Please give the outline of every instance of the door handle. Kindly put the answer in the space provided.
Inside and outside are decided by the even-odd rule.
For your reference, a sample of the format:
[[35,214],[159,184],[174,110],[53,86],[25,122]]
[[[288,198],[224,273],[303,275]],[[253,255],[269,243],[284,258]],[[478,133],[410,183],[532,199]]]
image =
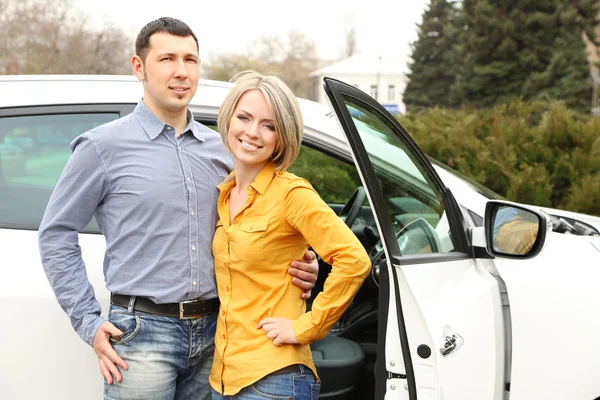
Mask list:
[[449,326],[445,326],[442,336],[439,342],[439,350],[442,356],[446,356],[459,349],[464,344],[464,339],[458,334]]

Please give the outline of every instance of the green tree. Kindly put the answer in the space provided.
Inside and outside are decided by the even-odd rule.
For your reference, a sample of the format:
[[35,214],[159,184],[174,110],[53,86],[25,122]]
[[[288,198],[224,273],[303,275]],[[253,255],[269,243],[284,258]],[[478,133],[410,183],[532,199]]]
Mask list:
[[[590,68],[587,58],[585,43],[582,39],[582,35],[595,27],[595,18],[590,18],[586,15],[597,15],[599,2],[582,1],[574,2],[559,2],[552,17],[548,23],[556,33],[551,39],[547,41],[552,51],[543,68],[530,74],[523,86],[523,96],[527,99],[542,99],[547,98],[563,100],[569,107],[582,112],[589,112],[591,107],[592,91]],[[595,39],[593,34],[590,38]]]
[[426,154],[513,201],[570,210],[600,216],[600,118],[578,113],[559,101],[543,101],[527,102],[517,100],[511,103],[478,110],[464,108],[459,110],[434,108],[398,117],[400,121]]
[[[549,0],[464,0],[462,10],[464,29],[460,36],[458,50],[459,69],[453,91],[453,97],[463,104],[481,107],[488,107],[495,104],[508,103],[520,96],[523,83],[529,74],[531,68],[541,69],[545,64],[538,54],[550,51],[547,47],[540,45],[539,36],[543,37],[542,26],[536,27],[528,26],[525,20],[529,14],[538,14],[541,18],[554,9],[544,10]],[[535,35],[530,31],[537,31]]]
[[463,11],[464,29],[460,35],[458,48],[459,71],[451,94],[460,104],[484,107],[508,103],[520,97],[526,100],[547,99],[560,99],[569,106],[581,111],[589,112],[592,90],[589,67],[586,57],[583,33],[590,34],[597,25],[598,0],[463,0]]
[[330,156],[306,146],[302,146],[297,159],[290,167],[288,171],[293,173],[308,180],[324,201],[330,203],[345,204],[357,186],[361,186],[362,184],[355,167],[338,160]]
[[440,106],[445,107],[450,105],[450,89],[455,79],[455,69],[453,63],[454,56],[453,49],[456,39],[458,27],[456,26],[459,14],[458,10],[450,0],[432,0],[423,14],[422,23],[418,25],[419,31],[418,39],[412,45],[412,61],[410,65],[410,72],[407,76],[409,81],[403,95],[403,100],[409,111],[414,111],[424,107]]

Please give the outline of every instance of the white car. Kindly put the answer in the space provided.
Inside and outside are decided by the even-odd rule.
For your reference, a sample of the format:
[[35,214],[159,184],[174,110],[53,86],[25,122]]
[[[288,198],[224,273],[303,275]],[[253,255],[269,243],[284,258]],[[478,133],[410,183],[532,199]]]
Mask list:
[[[524,400],[600,399],[600,349],[595,346],[600,333],[598,283],[600,279],[600,218],[498,200],[498,196],[424,156],[402,127],[377,102],[353,87],[326,77],[324,85],[334,111],[308,100],[299,100],[306,123],[302,152],[290,170],[308,179],[354,231],[371,256],[374,268],[350,308],[327,337],[311,346],[322,383],[321,399]],[[0,78],[0,173],[0,307],[4,322],[0,334],[0,399],[101,399],[103,384],[93,350],[76,335],[54,297],[41,266],[36,232],[48,199],[70,153],[69,142],[80,133],[131,112],[143,93],[141,84],[130,76],[9,76]],[[105,242],[93,220],[79,237],[87,272],[105,312],[110,294],[105,290],[102,266]],[[196,119],[214,128],[218,109],[231,85],[203,80],[190,107]],[[323,263],[313,297],[319,292],[329,267]],[[511,233],[519,246],[506,246],[503,238]],[[521,223],[528,229],[508,233],[504,230]]]

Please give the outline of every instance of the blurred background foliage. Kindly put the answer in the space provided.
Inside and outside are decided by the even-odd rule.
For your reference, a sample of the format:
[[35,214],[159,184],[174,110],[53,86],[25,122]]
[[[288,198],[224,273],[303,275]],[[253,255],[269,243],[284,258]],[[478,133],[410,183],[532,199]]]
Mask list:
[[355,167],[333,158],[319,151],[313,149],[306,146],[302,146],[297,159],[288,170],[293,173],[308,180],[314,188],[326,202],[331,203],[344,204],[348,201],[350,196],[358,186],[362,185],[360,178]]
[[519,99],[508,104],[504,104],[481,110],[469,109],[429,108],[397,118],[426,154],[467,176],[513,201],[568,210],[590,214],[600,215],[600,119],[578,113],[559,101],[545,102],[526,102]]

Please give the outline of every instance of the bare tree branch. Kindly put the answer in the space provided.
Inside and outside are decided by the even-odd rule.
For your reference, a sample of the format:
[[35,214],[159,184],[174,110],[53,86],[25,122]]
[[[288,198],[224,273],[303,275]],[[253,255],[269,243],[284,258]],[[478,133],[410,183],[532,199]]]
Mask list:
[[0,0],[0,73],[17,73],[36,74],[59,73],[99,74],[130,73],[128,58],[133,50],[133,41],[122,30],[109,26],[96,30],[88,28],[88,16],[74,9],[71,0]]
[[205,69],[204,73],[207,78],[212,79],[228,81],[238,72],[248,69],[252,69],[264,73],[278,75],[287,83],[297,96],[304,97],[309,97],[311,84],[309,74],[318,67],[318,62],[315,43],[306,37],[303,33],[292,31],[283,37],[269,36],[264,36],[252,43],[246,55],[229,54],[217,56]]

